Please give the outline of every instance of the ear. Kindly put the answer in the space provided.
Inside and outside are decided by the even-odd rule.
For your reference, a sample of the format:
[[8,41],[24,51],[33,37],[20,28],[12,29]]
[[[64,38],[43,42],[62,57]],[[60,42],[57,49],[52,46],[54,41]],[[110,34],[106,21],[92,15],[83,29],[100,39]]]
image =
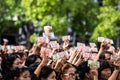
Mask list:
[[85,77],[88,78],[90,77],[89,73],[85,73]]

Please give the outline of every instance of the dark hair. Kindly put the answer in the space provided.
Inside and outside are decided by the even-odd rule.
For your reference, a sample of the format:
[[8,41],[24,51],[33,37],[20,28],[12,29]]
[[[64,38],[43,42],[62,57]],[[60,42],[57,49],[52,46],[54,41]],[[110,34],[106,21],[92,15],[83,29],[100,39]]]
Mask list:
[[19,55],[21,59],[25,54],[23,52],[20,52],[16,54]]
[[24,66],[20,68],[17,68],[15,72],[16,73],[14,77],[18,77],[16,78],[20,77],[23,72],[28,71],[29,71],[28,67]]
[[105,51],[101,53],[105,54],[109,54],[112,55],[113,53],[109,51]]
[[101,71],[105,69],[110,68],[112,72],[112,70],[110,65],[107,61],[103,60],[98,61],[100,62],[100,68],[98,70],[98,77],[101,78]]
[[11,70],[12,66],[14,62],[17,58],[21,58],[16,54],[18,53],[13,53],[7,56],[7,57],[2,60],[1,66],[2,70],[2,74],[4,78],[4,80],[13,80],[14,72],[14,70]]
[[100,60],[105,60],[105,54],[110,54],[111,55],[113,54],[109,51],[104,51],[104,53],[103,51],[99,57]]
[[49,75],[54,71],[55,73],[55,70],[50,67],[46,66],[44,66],[41,70],[39,77],[39,79],[45,78],[44,79],[48,78]]
[[6,68],[4,69],[10,69],[12,66],[14,62],[17,58],[21,58],[16,54],[18,53],[14,53],[9,55],[5,58],[7,59],[3,59],[1,65],[2,69]]
[[29,56],[28,56],[25,63],[25,66],[29,66],[28,67],[32,64],[35,63],[36,59],[39,58],[42,60],[42,58],[38,55],[34,55],[36,54]]
[[72,64],[68,63],[67,63],[63,65],[61,69],[61,73],[64,74],[66,73],[69,68],[75,68]]
[[29,70],[31,74],[34,72],[40,63],[36,62],[34,63],[29,66]]
[[85,76],[85,73],[89,73],[90,69],[88,66],[88,61],[85,61],[83,62],[79,65],[77,70],[79,71],[79,75],[82,80],[84,80]]
[[105,60],[105,54],[100,54],[99,59],[100,60]]

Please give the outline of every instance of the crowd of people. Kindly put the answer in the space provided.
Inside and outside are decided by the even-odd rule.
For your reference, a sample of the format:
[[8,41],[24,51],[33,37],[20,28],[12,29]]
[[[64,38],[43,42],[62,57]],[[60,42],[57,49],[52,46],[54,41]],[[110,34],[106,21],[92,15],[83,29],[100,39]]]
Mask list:
[[25,46],[21,45],[17,45],[13,46],[13,44],[9,49],[8,46],[8,42],[6,39],[4,42],[3,48],[1,48],[0,53],[0,80],[120,80],[120,50],[113,47],[111,41],[109,40],[103,39],[101,42],[99,50],[95,44],[86,45],[83,43],[78,43],[78,45],[76,46],[69,46],[70,38],[70,36],[66,36],[68,35],[62,37],[63,43],[59,43],[56,41],[52,41],[50,40],[51,36],[51,32],[49,31],[53,28],[50,26],[45,26],[44,31],[44,35],[43,37],[39,37],[37,42],[34,44],[33,44],[32,48],[28,50]]

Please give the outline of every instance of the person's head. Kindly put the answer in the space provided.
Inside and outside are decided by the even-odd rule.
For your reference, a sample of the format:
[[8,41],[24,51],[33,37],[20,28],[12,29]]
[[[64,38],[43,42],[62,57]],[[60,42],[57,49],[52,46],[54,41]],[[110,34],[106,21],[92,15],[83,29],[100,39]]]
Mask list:
[[39,55],[30,55],[32,56],[28,56],[25,63],[25,66],[29,66],[28,67],[32,64],[36,62],[39,62],[40,63],[42,59]]
[[110,46],[108,50],[106,50],[112,53],[115,54],[116,50],[114,46]]
[[100,59],[103,60],[110,60],[112,53],[108,51],[103,51],[105,52],[102,52],[101,56],[100,54]]
[[2,69],[13,70],[14,70],[18,67],[21,66],[21,62],[20,57],[16,54],[18,53],[13,53],[11,54],[10,54],[7,58],[2,60],[2,64],[1,65]]
[[17,68],[22,66],[21,63],[20,57],[16,54],[18,53],[13,53],[7,56],[7,57],[3,59],[1,64],[2,72],[3,79],[8,80],[13,80],[14,74],[14,72]]
[[67,63],[66,64],[65,63],[61,69],[61,79],[64,80],[75,80],[76,76],[76,68],[72,65],[73,64]]
[[14,61],[12,65],[11,69],[14,70],[17,68],[22,66],[22,63],[20,58],[18,56]]
[[112,72],[110,64],[106,61],[102,60],[101,62],[100,60],[100,68],[98,70],[98,74],[100,79],[103,80],[108,80],[108,79],[111,75]]
[[31,80],[30,72],[29,71],[27,67],[20,67],[22,68],[17,68],[15,73],[16,73],[14,77],[14,80]]
[[26,60],[27,56],[25,53],[21,52],[18,53],[18,54],[20,57],[22,62],[24,62]]
[[44,66],[41,70],[39,77],[41,80],[56,80],[56,75],[55,70],[50,67],[46,66]]
[[83,80],[87,79],[88,80],[93,80],[93,75],[91,70],[89,66],[88,68],[88,61],[85,61],[81,63],[78,67],[79,72],[80,74],[80,78]]

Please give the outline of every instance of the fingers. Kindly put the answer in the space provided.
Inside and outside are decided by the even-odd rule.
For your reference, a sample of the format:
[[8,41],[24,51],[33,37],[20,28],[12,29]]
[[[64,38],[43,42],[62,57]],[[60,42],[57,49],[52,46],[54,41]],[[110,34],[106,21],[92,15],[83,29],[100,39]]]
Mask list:
[[68,61],[68,62],[72,63],[76,55],[77,50],[76,47],[74,51],[70,53],[70,57]]
[[72,62],[72,64],[76,65],[80,64],[80,63],[82,59],[81,58],[82,54],[82,50],[77,51],[79,50],[77,49],[75,56]]
[[118,58],[114,61],[113,65],[114,63],[115,69],[120,70],[120,58]]
[[78,66],[81,62],[82,60],[81,56],[82,58],[82,52],[83,51],[79,52],[79,54],[76,59],[77,59],[74,65]]
[[109,48],[111,45],[111,44],[104,41],[101,43],[101,49],[105,50]]

